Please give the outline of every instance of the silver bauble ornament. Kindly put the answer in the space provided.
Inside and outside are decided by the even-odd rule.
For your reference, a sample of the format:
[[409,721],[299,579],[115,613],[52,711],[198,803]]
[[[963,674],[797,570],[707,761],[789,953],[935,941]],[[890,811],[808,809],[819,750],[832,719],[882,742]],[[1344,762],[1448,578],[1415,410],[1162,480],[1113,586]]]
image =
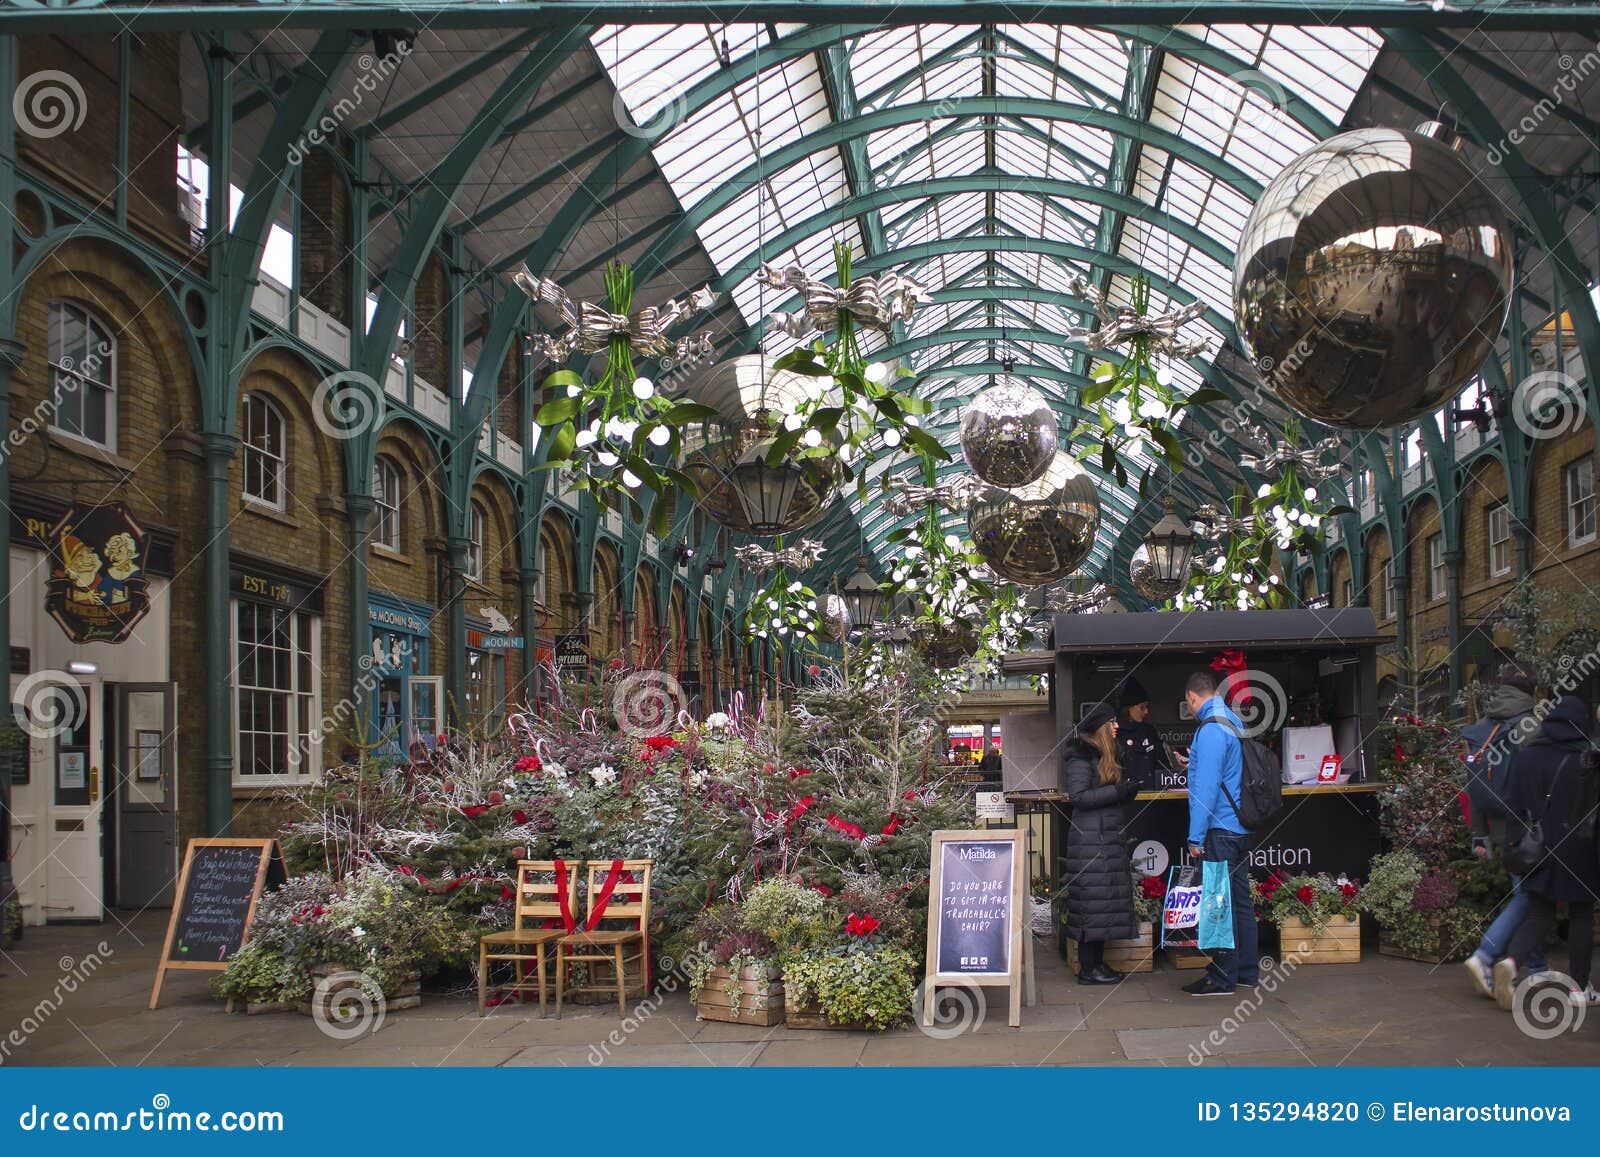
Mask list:
[[1458,153],[1452,131],[1434,122],[1412,131],[1382,127],[1364,128],[1330,137],[1294,159],[1272,182],[1255,205],[1238,243],[1233,289],[1236,326],[1265,384],[1296,412],[1334,426],[1369,429],[1409,423],[1454,399],[1491,353],[1507,316],[1513,273],[1510,229],[1505,209]]
[[1101,520],[1100,496],[1092,478],[1071,455],[1058,450],[1044,476],[1031,484],[1010,490],[989,486],[977,491],[968,508],[968,531],[988,566],[1000,577],[1025,586],[1041,586],[1060,580],[1078,568],[1090,554]]
[[1134,589],[1153,602],[1161,602],[1173,597],[1185,587],[1187,578],[1171,581],[1159,578],[1149,561],[1148,550],[1141,544],[1133,553],[1130,564],[1130,582]]
[[847,638],[853,626],[852,618],[846,601],[842,596],[830,593],[822,597],[821,604],[820,631],[824,639],[831,642],[838,642]]
[[959,442],[968,467],[980,480],[1009,489],[1037,480],[1049,467],[1058,446],[1058,417],[1040,391],[1018,381],[1005,381],[983,390],[963,408]]
[[788,457],[773,465],[764,460],[783,417],[809,396],[812,379],[784,371],[773,372],[770,360],[758,354],[735,358],[709,368],[688,392],[692,399],[716,409],[721,419],[684,430],[684,470],[694,481],[699,492],[698,504],[714,521],[732,530],[768,537],[802,530],[819,519],[832,501],[844,471],[836,456]]

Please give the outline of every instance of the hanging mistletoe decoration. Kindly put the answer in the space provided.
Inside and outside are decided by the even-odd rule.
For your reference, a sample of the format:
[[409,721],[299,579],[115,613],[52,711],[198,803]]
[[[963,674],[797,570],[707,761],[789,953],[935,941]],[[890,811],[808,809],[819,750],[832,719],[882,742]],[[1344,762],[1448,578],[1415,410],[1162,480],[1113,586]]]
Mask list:
[[[1206,386],[1186,396],[1174,387],[1171,369],[1160,359],[1193,357],[1208,350],[1209,339],[1185,341],[1176,336],[1178,329],[1204,311],[1203,301],[1163,315],[1149,315],[1150,287],[1148,278],[1140,274],[1131,280],[1132,305],[1113,309],[1099,289],[1080,278],[1073,280],[1072,291],[1092,304],[1099,323],[1098,329],[1073,329],[1068,336],[1083,342],[1092,351],[1124,351],[1120,363],[1100,362],[1091,373],[1095,383],[1084,390],[1080,399],[1086,411],[1097,412],[1100,430],[1099,453],[1102,470],[1127,486],[1129,473],[1123,457],[1145,443],[1175,471],[1183,469],[1184,455],[1176,432],[1182,408],[1206,405],[1224,399],[1222,392]],[[1155,466],[1145,466],[1139,477],[1140,496],[1145,495]]]
[[822,338],[778,358],[775,367],[819,380],[816,388],[784,419],[782,432],[774,440],[767,459],[775,464],[794,452],[807,457],[836,455],[850,473],[882,454],[906,447],[929,461],[948,461],[950,455],[933,436],[920,428],[920,417],[931,412],[931,404],[895,387],[896,380],[914,376],[910,370],[869,362],[860,342],[863,331],[889,332],[895,323],[910,320],[917,305],[929,299],[926,289],[910,279],[894,274],[851,279],[852,249],[848,244],[834,245],[838,287],[814,278],[800,268],[764,265],[756,275],[761,285],[800,293],[804,307],[799,313],[775,312],[773,325],[794,337],[832,333],[831,343]]
[[972,541],[943,530],[937,506],[929,506],[926,515],[918,522],[890,533],[885,540],[900,547],[900,555],[893,565],[888,586],[892,593],[904,595],[913,608],[912,629],[946,630],[956,625],[975,627],[985,619],[984,604],[993,597],[987,568]]
[[1000,589],[987,604],[985,621],[979,633],[978,646],[971,665],[973,673],[980,678],[992,679],[1000,677],[1002,660],[1006,654],[1019,650],[1032,634],[1030,627],[1032,617],[1022,598],[1019,588],[1008,584]]
[[818,595],[800,580],[790,578],[788,569],[780,564],[775,569],[766,587],[756,595],[744,616],[744,634],[747,641],[770,639],[791,644],[803,644],[814,642],[818,627]]
[[[1224,528],[1227,532],[1218,546],[1196,562],[1197,575],[1190,587],[1174,596],[1177,609],[1255,609],[1283,607],[1288,601],[1288,592],[1272,565],[1278,545],[1269,520],[1253,510],[1252,502],[1243,492],[1234,494],[1230,510],[1209,522],[1197,522],[1196,531],[1215,534]],[[1203,517],[1212,514],[1214,509],[1203,509]]]
[[[560,369],[546,376],[542,385],[549,397],[538,410],[534,421],[547,432],[544,467],[571,469],[577,476],[574,487],[592,489],[599,496],[624,495],[642,517],[641,487],[661,496],[674,489],[696,494],[693,480],[673,466],[681,446],[682,426],[716,417],[715,411],[699,403],[662,398],[651,380],[636,373],[634,356],[704,357],[710,349],[710,333],[674,340],[667,332],[676,322],[710,310],[716,298],[708,286],[696,291],[687,299],[633,312],[633,273],[624,263],[612,262],[605,270],[606,306],[573,302],[557,283],[522,270],[514,280],[535,302],[555,307],[568,328],[561,335],[543,335],[542,349],[551,360],[564,361],[574,353],[605,353],[606,367],[592,384],[573,369]],[[654,511],[657,532],[664,532],[669,505],[656,501]]]
[[1279,471],[1276,480],[1260,484],[1252,506],[1262,533],[1276,543],[1278,549],[1305,552],[1321,551],[1323,520],[1352,512],[1350,507],[1331,503],[1313,484],[1337,473],[1338,465],[1327,461],[1325,456],[1337,453],[1341,446],[1336,438],[1325,439],[1308,448],[1302,448],[1300,423],[1291,419],[1285,425],[1281,439],[1274,439],[1260,427],[1250,426],[1245,430],[1264,450],[1263,457],[1244,455],[1241,462],[1250,468]]

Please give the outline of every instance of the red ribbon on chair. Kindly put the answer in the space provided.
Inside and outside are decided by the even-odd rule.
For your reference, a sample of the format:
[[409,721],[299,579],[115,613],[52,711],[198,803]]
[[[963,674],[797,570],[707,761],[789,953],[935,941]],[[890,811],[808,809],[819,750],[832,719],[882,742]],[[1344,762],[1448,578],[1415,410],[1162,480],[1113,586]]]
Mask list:
[[576,921],[571,913],[567,869],[564,859],[559,858],[554,861],[558,901],[562,925],[569,934],[576,930]]
[[621,859],[614,859],[611,864],[600,892],[592,905],[589,917],[585,927],[585,931],[593,931],[601,920],[613,894],[623,874]]

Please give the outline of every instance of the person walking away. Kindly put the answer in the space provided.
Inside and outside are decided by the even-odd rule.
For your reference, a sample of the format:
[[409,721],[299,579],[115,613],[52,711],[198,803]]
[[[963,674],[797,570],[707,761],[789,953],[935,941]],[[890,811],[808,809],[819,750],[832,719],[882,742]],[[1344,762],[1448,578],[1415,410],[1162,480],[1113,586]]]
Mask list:
[[1070,804],[1065,853],[1067,908],[1066,934],[1078,943],[1079,984],[1115,984],[1124,976],[1104,964],[1104,941],[1137,936],[1132,894],[1132,872],[1125,834],[1124,805],[1132,799],[1138,787],[1124,779],[1116,760],[1117,725],[1114,708],[1102,702],[1091,707],[1063,751],[1062,785]]
[[1559,700],[1537,732],[1514,756],[1507,839],[1517,840],[1536,825],[1543,837],[1544,856],[1521,879],[1527,899],[1528,913],[1511,938],[1508,955],[1493,966],[1493,989],[1496,1000],[1506,1011],[1512,1009],[1518,974],[1517,963],[1545,941],[1555,924],[1557,902],[1566,901],[1568,913],[1569,994],[1575,1006],[1600,1001],[1591,981],[1595,898],[1600,894],[1600,869],[1596,857],[1592,792],[1586,789],[1590,766],[1589,709],[1582,699],[1568,694]]
[[1153,791],[1162,790],[1162,772],[1171,772],[1173,765],[1158,731],[1148,720],[1150,710],[1149,695],[1141,684],[1131,676],[1119,686],[1118,705],[1123,717],[1118,730],[1118,761],[1125,779],[1135,784],[1140,790]]
[[[1505,845],[1509,778],[1517,749],[1537,731],[1532,717],[1535,676],[1525,664],[1512,660],[1497,671],[1497,683],[1487,693],[1481,719],[1462,730],[1474,856],[1481,858],[1497,855]],[[1507,954],[1512,935],[1529,910],[1517,876],[1511,875],[1512,890],[1503,908],[1486,930],[1475,950],[1463,964],[1476,990],[1486,998],[1493,998],[1492,968],[1495,962]],[[1533,974],[1547,970],[1542,947],[1531,950],[1525,963]]]
[[1196,997],[1231,995],[1239,983],[1252,988],[1259,985],[1258,935],[1249,883],[1250,834],[1240,817],[1243,760],[1240,738],[1244,731],[1242,722],[1217,694],[1217,677],[1211,670],[1195,671],[1186,683],[1185,700],[1198,725],[1187,756],[1189,815],[1188,853],[1193,859],[1226,862],[1231,885],[1234,949],[1212,949],[1210,964],[1202,977],[1184,987],[1184,991]]

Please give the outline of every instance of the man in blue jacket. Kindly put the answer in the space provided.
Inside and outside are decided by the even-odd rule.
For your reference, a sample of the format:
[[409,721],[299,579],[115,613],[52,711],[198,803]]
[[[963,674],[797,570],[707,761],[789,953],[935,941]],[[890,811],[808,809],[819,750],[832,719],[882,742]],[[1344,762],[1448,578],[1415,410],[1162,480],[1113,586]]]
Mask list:
[[1230,870],[1234,950],[1211,950],[1211,963],[1203,976],[1183,989],[1192,996],[1220,996],[1233,994],[1238,984],[1253,988],[1260,984],[1257,929],[1249,883],[1250,835],[1239,817],[1238,804],[1241,795],[1242,755],[1239,737],[1244,731],[1242,722],[1217,694],[1217,679],[1212,671],[1197,671],[1188,678],[1185,700],[1198,725],[1188,754],[1189,854],[1192,859],[1226,862]]

